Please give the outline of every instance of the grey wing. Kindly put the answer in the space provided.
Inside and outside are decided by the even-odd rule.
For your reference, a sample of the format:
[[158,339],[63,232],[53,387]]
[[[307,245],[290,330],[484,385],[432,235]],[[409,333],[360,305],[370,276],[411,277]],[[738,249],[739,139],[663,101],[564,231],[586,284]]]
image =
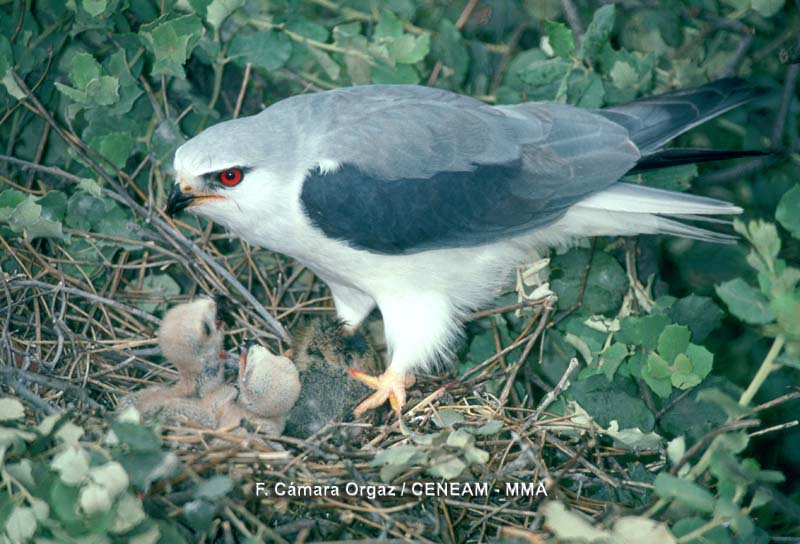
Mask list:
[[446,247],[462,247],[488,243],[536,229],[558,220],[572,204],[617,182],[636,162],[640,154],[623,127],[585,110],[548,103],[529,103],[517,106],[491,107],[480,102],[443,91],[419,87],[383,88],[353,88],[335,105],[328,104],[327,112],[335,112],[337,124],[320,147],[322,154],[341,164],[334,172],[313,171],[306,177],[301,194],[302,206],[313,224],[327,235],[361,249],[388,254],[410,253]]

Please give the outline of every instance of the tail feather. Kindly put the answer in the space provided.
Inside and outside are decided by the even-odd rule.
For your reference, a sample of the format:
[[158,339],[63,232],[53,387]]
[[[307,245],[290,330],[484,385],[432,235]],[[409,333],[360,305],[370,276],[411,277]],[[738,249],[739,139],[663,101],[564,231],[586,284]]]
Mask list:
[[581,201],[579,205],[583,207],[634,213],[650,213],[664,215],[734,215],[742,212],[741,208],[728,202],[716,199],[684,193],[675,192],[627,183],[617,183],[607,189],[592,195]]
[[733,244],[738,240],[738,236],[708,230],[660,216],[656,216],[657,234],[664,234],[707,242]]
[[687,224],[681,221],[698,221],[710,223],[729,223],[729,221],[708,216],[736,215],[742,212],[741,208],[730,203],[712,198],[658,189],[627,183],[618,183],[583,200],[577,206],[582,210],[608,212],[620,219],[612,229],[626,235],[629,231],[651,234],[664,234],[704,241],[722,243],[734,243],[739,238],[728,234],[720,233]]
[[644,155],[652,153],[677,136],[706,121],[730,110],[758,96],[759,92],[744,80],[737,78],[725,78],[694,88],[680,90],[634,101],[630,103],[594,111],[610,120],[625,127],[628,131],[632,140]]

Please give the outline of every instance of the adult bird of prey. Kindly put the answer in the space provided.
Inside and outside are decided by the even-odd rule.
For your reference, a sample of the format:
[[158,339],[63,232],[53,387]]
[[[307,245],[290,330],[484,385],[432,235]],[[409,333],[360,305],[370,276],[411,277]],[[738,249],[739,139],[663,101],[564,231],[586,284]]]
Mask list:
[[209,127],[177,149],[174,162],[176,181],[166,209],[170,215],[185,209],[223,225],[248,242],[293,257],[317,274],[330,288],[338,316],[353,331],[377,305],[382,315],[390,362],[382,376],[356,375],[377,391],[356,408],[356,415],[389,401],[399,415],[415,371],[427,369],[447,355],[465,314],[493,300],[514,267],[549,247],[566,245],[580,237],[607,235],[666,234],[712,242],[732,241],[733,237],[684,223],[705,216],[737,214],[743,210],[728,202],[621,182],[624,175],[646,169],[741,156],[750,152],[661,148],[676,136],[755,97],[754,91],[742,80],[730,78],[605,109],[584,109],[545,101],[496,106],[440,89],[409,85],[359,86],[291,97],[278,102],[254,116],[231,120]]

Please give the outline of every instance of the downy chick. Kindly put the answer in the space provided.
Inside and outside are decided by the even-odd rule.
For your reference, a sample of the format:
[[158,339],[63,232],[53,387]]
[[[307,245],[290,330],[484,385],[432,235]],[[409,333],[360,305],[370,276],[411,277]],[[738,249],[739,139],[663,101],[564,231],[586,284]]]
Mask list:
[[121,404],[120,409],[133,403],[145,419],[157,415],[172,419],[181,416],[191,419],[204,426],[215,428],[217,423],[216,411],[236,397],[236,389],[232,386],[223,384],[224,362],[222,324],[218,314],[218,305],[214,299],[205,297],[171,308],[164,316],[158,334],[160,348],[165,359],[175,366],[179,374],[178,382],[170,386],[153,386],[130,396]]
[[238,397],[236,401],[228,404],[223,408],[218,424],[221,429],[230,429],[242,425],[242,420],[266,434],[279,435],[283,432],[287,414],[295,403],[300,393],[300,382],[298,372],[291,360],[285,357],[273,355],[265,348],[259,345],[246,343],[241,351],[238,382]]

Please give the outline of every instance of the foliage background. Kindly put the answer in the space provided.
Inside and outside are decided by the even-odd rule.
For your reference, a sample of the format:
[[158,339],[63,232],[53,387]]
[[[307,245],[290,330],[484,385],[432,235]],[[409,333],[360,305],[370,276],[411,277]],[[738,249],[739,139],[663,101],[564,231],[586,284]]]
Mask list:
[[[602,240],[554,257],[545,273],[497,300],[497,308],[519,303],[520,292],[559,295],[552,312],[531,304],[472,320],[457,371],[480,377],[478,391],[514,409],[534,410],[541,396],[560,380],[573,356],[582,362],[570,386],[548,412],[574,413],[576,401],[600,429],[639,429],[624,436],[604,434],[601,443],[626,451],[625,475],[647,491],[634,499],[587,486],[586,498],[607,501],[606,508],[582,509],[610,528],[624,511],[663,519],[681,541],[752,542],[773,535],[797,538],[800,434],[795,422],[800,312],[796,267],[800,257],[800,189],[797,178],[798,124],[797,82],[800,51],[798,8],[782,0],[588,1],[274,0],[100,0],[0,1],[0,262],[4,273],[0,352],[7,391],[26,402],[28,418],[4,417],[20,433],[43,416],[79,406],[78,419],[114,405],[117,395],[170,370],[159,361],[152,333],[165,307],[201,292],[222,292],[235,301],[229,322],[231,347],[250,335],[282,350],[287,329],[332,307],[325,287],[291,261],[228,238],[221,229],[183,216],[177,232],[161,212],[171,184],[170,163],[175,148],[204,127],[224,119],[251,114],[287,96],[353,84],[416,83],[440,86],[497,104],[550,99],[595,108],[731,75],[743,75],[766,90],[762,98],[680,138],[679,145],[735,149],[771,149],[782,154],[698,168],[683,166],[633,181],[732,200],[747,210],[739,226],[744,242],[725,246],[648,237],[637,240]],[[20,477],[0,495],[0,524],[12,540],[30,528],[52,536],[63,498],[46,498],[54,517],[43,516]],[[13,460],[31,458],[56,474],[63,461],[51,458],[69,441],[37,428],[47,448],[4,438],[1,442]],[[181,532],[222,530],[209,522],[230,487],[211,479],[211,491],[192,489],[202,515],[181,517]],[[129,494],[118,491],[106,511],[138,512]],[[106,455],[121,460],[142,437],[122,426],[122,453]],[[548,525],[555,535],[579,522],[548,511]],[[131,530],[142,535],[159,526],[162,538],[176,529],[160,520]],[[71,531],[101,534],[109,527],[91,519]],[[560,484],[573,500],[582,481],[568,477]],[[167,459],[156,440],[151,460],[155,467]],[[786,402],[752,412],[751,405],[778,398]],[[145,488],[126,459],[133,490]],[[506,430],[510,451],[521,451]],[[518,347],[501,357],[496,354],[513,343]],[[595,444],[576,450],[590,457]],[[385,464],[415,465],[389,457]],[[529,527],[540,531],[541,517]]]

